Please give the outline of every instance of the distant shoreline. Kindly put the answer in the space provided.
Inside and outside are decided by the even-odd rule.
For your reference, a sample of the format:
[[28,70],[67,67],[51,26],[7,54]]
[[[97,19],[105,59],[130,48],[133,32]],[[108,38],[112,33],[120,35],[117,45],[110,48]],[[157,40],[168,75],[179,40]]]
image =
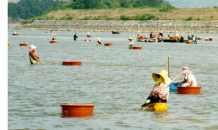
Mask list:
[[208,21],[202,20],[194,20],[190,21],[176,20],[149,20],[145,21],[135,20],[129,20],[125,21],[121,20],[35,20],[33,23],[24,25],[14,24],[9,24],[8,27],[9,30],[46,30],[51,31],[49,30],[58,31],[86,31],[95,32],[99,31],[104,32],[110,32],[114,30],[117,30],[121,32],[138,32],[136,31],[145,32],[158,32],[162,31],[166,33],[175,33],[175,31],[177,31],[181,33],[218,33],[218,20],[206,20]]

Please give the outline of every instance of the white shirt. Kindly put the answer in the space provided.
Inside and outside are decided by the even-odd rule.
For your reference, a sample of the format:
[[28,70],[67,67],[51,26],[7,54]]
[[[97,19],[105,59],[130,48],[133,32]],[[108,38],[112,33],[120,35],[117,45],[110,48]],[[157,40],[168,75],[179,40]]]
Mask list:
[[190,72],[188,76],[187,74],[185,78],[187,81],[187,83],[189,83],[191,87],[196,87],[197,86],[197,82],[193,74]]
[[128,43],[130,44],[128,45],[132,45],[133,47],[134,42],[132,41]]

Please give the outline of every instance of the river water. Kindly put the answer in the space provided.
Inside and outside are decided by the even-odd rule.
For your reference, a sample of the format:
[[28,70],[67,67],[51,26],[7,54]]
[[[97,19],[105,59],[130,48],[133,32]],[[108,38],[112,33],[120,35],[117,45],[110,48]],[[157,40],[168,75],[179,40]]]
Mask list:
[[[51,33],[46,33],[42,31],[18,30],[19,36],[12,36],[13,30],[8,30],[8,40],[12,45],[8,47],[8,129],[94,129],[126,129],[130,130],[141,129],[157,129],[161,130],[170,129],[176,130],[183,129],[204,129],[209,130],[214,129],[218,129],[218,107],[217,103],[218,81],[218,34],[193,34],[203,38],[213,37],[213,41],[198,41],[198,44],[189,45],[185,43],[152,43],[138,42],[134,39],[135,43],[134,46],[141,46],[143,50],[128,50],[128,36],[136,35],[136,32],[132,33],[111,34],[111,32],[90,32],[92,36],[90,43],[82,40],[86,39],[87,32],[77,32],[79,37],[77,41],[72,40],[75,32],[65,31],[55,31],[52,33],[57,34],[57,44],[52,44],[48,42],[52,39]],[[152,78],[152,73],[159,72],[163,69],[168,70],[168,57],[170,57],[170,78],[172,79],[179,74],[183,66],[188,66],[197,79],[198,86],[201,86],[201,93],[196,95],[190,94],[178,94],[175,92],[170,92],[167,112],[136,111],[140,104],[144,102],[148,96],[155,83]],[[65,118],[61,116],[61,104],[65,103],[72,104],[94,104],[94,115],[80,118],[77,117]],[[37,47],[36,52],[41,58],[45,64],[39,63],[39,65],[30,65],[28,52],[30,48],[18,45],[27,42]],[[61,61],[81,61],[83,66],[63,66]],[[97,40],[94,35],[101,38],[102,43],[113,43],[113,46],[96,46]],[[176,81],[181,80],[184,76],[180,76]],[[141,35],[148,35],[148,33],[141,33]],[[188,34],[184,34],[186,38]]]

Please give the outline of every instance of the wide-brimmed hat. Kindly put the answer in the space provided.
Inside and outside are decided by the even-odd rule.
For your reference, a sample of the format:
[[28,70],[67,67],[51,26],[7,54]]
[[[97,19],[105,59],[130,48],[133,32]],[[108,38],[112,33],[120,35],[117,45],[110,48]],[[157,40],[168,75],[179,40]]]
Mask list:
[[57,34],[53,35],[56,36],[56,35]]
[[179,73],[184,73],[188,75],[191,71],[188,67],[183,67],[181,72]]
[[128,40],[132,40],[132,37],[129,37]]
[[31,50],[38,48],[34,46],[35,45],[30,45],[29,48]]
[[165,70],[161,70],[160,73],[153,73],[152,76],[153,79],[156,83],[158,79],[158,75],[162,77],[164,79],[164,83],[168,83],[167,84],[171,82],[171,80],[168,76],[168,72]]

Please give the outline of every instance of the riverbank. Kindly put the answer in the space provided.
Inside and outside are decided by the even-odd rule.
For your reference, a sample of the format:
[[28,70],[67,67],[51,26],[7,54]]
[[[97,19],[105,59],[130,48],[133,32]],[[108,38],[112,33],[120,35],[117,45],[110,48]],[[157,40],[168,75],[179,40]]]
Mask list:
[[9,24],[8,27],[9,30],[40,30],[73,31],[86,31],[95,32],[93,31],[109,32],[113,30],[117,30],[121,32],[135,32],[139,31],[144,32],[158,32],[162,31],[166,33],[175,33],[173,32],[177,31],[180,33],[218,33],[218,20],[193,20],[189,21],[179,20],[148,20],[144,21],[136,20],[126,20],[128,21],[120,20],[35,20],[34,22],[30,24],[20,25],[13,25]]

